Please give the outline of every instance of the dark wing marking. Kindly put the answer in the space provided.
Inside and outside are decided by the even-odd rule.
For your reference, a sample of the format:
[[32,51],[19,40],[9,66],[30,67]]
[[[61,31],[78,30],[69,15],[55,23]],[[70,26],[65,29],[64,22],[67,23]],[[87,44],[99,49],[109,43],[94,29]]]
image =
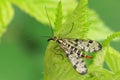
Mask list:
[[[68,57],[68,58],[72,64],[74,69],[79,73],[82,74],[86,74],[87,72],[87,70],[86,65],[84,61],[78,54],[74,53],[73,54],[69,54]],[[82,54],[82,53],[83,52],[79,53]]]
[[74,45],[77,49],[82,50],[88,52],[96,52],[102,49],[102,45],[100,43],[93,40],[82,40],[77,39],[73,40],[69,40],[73,45],[74,43]]
[[66,54],[66,55],[73,66],[73,67],[78,73],[82,74],[86,74],[87,72],[86,64],[85,63],[81,57],[85,57],[85,56],[80,50],[76,50],[78,49],[74,47],[73,44],[69,43],[69,41],[65,39],[62,39],[58,41],[62,43],[59,43],[59,45]]

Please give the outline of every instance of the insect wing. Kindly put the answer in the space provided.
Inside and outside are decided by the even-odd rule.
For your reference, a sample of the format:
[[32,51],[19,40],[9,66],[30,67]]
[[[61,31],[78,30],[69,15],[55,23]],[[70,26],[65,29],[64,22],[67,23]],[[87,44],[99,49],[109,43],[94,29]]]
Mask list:
[[68,55],[68,57],[74,68],[78,73],[82,74],[86,74],[87,72],[86,64],[85,63],[83,59],[78,55],[73,53],[73,54]]
[[[83,54],[84,56],[83,52],[79,51],[81,50],[76,50],[78,49],[74,47],[73,44],[66,39],[63,39],[59,40],[59,44],[58,42],[59,45],[66,54],[66,55],[71,63],[72,63],[73,66],[76,71],[81,74],[86,74],[87,72],[87,70],[86,65],[84,61],[81,57]],[[69,45],[69,46],[68,47],[68,45]]]
[[84,40],[77,39],[73,40],[70,40],[70,42],[74,44],[74,45],[77,49],[82,50],[88,52],[96,52],[102,49],[102,45],[100,43],[93,40]]

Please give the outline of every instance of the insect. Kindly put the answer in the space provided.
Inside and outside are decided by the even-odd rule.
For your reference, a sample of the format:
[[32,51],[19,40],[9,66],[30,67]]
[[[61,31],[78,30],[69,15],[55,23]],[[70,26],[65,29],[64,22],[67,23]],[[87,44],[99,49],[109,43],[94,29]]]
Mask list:
[[[50,40],[57,42],[60,47],[65,53],[66,56],[69,60],[76,71],[81,74],[86,74],[87,72],[87,68],[85,63],[83,59],[81,58],[91,58],[91,56],[86,55],[85,56],[84,51],[89,52],[96,52],[102,49],[102,45],[100,43],[93,40],[76,39],[59,38],[58,38],[55,36],[52,37],[47,40],[50,41],[52,41]],[[47,16],[49,20],[50,24],[51,26],[51,23],[46,9]],[[51,27],[52,32],[53,34],[53,31]]]
[[102,48],[101,44],[93,40],[88,40],[80,39],[82,40],[78,39],[70,39],[62,38],[58,38],[55,36],[49,39],[48,40],[48,41],[52,40],[57,42],[60,47],[65,53],[67,57],[72,64],[74,68],[78,73],[82,74],[86,74],[87,72],[87,68],[85,63],[83,59],[82,60],[82,56],[84,58],[91,58],[91,56],[86,55],[82,52],[84,51],[89,52],[96,52],[102,49]]

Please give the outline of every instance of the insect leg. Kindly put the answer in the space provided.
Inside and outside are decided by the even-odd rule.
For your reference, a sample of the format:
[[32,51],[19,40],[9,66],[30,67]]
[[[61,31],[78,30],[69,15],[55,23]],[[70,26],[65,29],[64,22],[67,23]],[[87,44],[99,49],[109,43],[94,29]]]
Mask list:
[[55,54],[61,56],[62,58],[63,59],[64,59],[64,55],[59,53],[60,51],[61,53],[61,50],[59,46],[57,44],[54,48],[55,50]]

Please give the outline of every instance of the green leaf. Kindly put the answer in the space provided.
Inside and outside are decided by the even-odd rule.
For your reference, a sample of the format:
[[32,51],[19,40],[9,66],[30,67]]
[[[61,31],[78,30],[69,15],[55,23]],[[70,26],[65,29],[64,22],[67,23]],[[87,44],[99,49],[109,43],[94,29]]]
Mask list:
[[[94,60],[93,58],[93,63],[90,65],[88,67],[89,72],[85,75],[81,75],[76,72],[69,61],[67,59],[64,54],[64,53],[58,46],[55,42],[51,41],[47,48],[45,57],[44,72],[44,76],[45,80],[57,80],[55,79],[62,80],[87,80],[89,79],[94,80],[99,78],[100,76],[100,79],[111,79],[115,74],[113,72],[103,68],[103,63],[105,59],[107,49],[108,48],[103,46],[103,48],[100,52],[96,53]],[[94,35],[91,37],[87,34],[92,34],[96,29],[96,34],[97,36],[97,33],[103,37],[99,38],[96,39],[100,40],[103,39],[109,35],[105,32],[108,31],[110,33],[112,33],[112,31],[103,24],[105,23],[102,22],[94,11],[88,10],[87,6],[88,2],[88,0],[80,0],[79,4],[77,6],[73,12],[66,20],[62,26],[55,27],[56,30],[55,35],[58,37],[60,34],[60,37],[65,38],[93,38],[94,40],[96,36]],[[61,24],[62,23],[58,20],[59,21],[55,21],[59,24]],[[58,15],[61,16],[59,13],[61,11],[58,11]],[[91,77],[91,73],[92,75],[94,77]]]
[[120,72],[120,53],[113,49],[114,48],[108,47],[106,52],[105,61],[108,66],[112,72],[113,71],[115,73]]
[[[57,80],[55,79],[62,80],[77,80],[85,78],[85,76],[83,76],[77,73],[74,69],[71,64],[67,59],[64,54],[61,50],[56,43],[51,41],[47,48],[45,57],[44,72],[44,76],[45,80]],[[73,31],[69,34],[71,35],[67,34],[70,36],[70,35],[73,36],[74,36],[74,33],[76,32],[79,31],[78,29],[82,29],[81,28],[83,29],[79,32],[86,32],[86,29],[82,27],[83,24],[84,27],[88,26],[87,25],[87,20],[86,22],[87,18],[86,16],[87,12],[87,5],[88,1],[86,0],[81,0],[77,7],[76,8],[71,16],[69,16],[69,17],[65,22],[62,27],[60,26],[58,27],[60,27],[59,31],[56,32],[56,35],[58,35],[65,32],[66,33],[67,31],[68,33],[71,28],[72,22],[76,21],[78,21],[74,23],[75,26],[73,28]],[[85,36],[84,35],[84,33],[83,34],[83,35],[79,36],[77,34],[77,37]],[[59,49],[56,49],[56,45],[57,47]],[[77,31],[74,31],[74,30],[76,30],[78,30]],[[65,33],[64,36],[66,36]],[[78,22],[80,21],[81,23]],[[80,27],[79,25],[81,25]],[[80,17],[82,18],[79,18]],[[56,30],[56,27],[55,28]]]
[[63,16],[62,13],[62,6],[61,1],[60,1],[57,8],[57,12],[55,22],[55,32],[59,30],[62,25]]
[[99,66],[103,66],[105,56],[107,56],[107,51],[108,49],[107,48],[111,45],[109,45],[111,40],[115,39],[116,37],[120,36],[120,32],[115,32],[117,33],[114,33],[106,38],[102,43],[103,48],[102,49],[101,51],[97,53],[94,59],[93,64]]
[[98,80],[96,79],[101,80],[113,80],[112,77],[113,79],[112,75],[113,77],[114,73],[110,71],[108,71],[108,70],[103,68],[100,66],[93,65],[89,67],[89,73],[86,79],[87,80],[87,79],[94,80]]
[[[58,34],[62,35],[63,38],[65,35],[65,37],[74,38],[84,38],[88,30],[88,25],[89,25],[88,21],[88,17],[86,16],[88,16],[87,7],[88,1],[86,0],[81,0],[80,2],[74,11],[72,15],[68,17],[64,24],[61,28],[61,30],[59,30]],[[72,28],[72,32],[71,30]],[[61,33],[62,31],[62,34]]]
[[96,12],[92,10],[89,10],[88,13],[89,19],[88,19],[90,24],[89,28],[90,26],[87,36],[89,39],[98,40],[102,40],[107,39],[105,38],[114,32],[106,25],[104,23],[100,18]]
[[93,60],[93,64],[92,65],[103,67],[104,60],[106,53],[106,48],[102,48],[102,50],[101,51],[96,53],[96,55]]
[[13,17],[13,9],[9,1],[10,0],[0,0],[0,38],[6,30],[8,24],[9,24]]
[[107,51],[107,47],[109,46],[111,45],[109,45],[111,40],[115,39],[115,38],[120,36],[120,32],[116,32],[106,38],[102,43],[103,49],[99,52],[97,53],[94,59],[93,64],[99,66],[103,66],[105,55],[106,57]]
[[[117,51],[110,47],[106,47],[106,50],[101,51],[99,54],[98,56],[97,54],[97,59],[95,59],[96,61],[96,65],[95,63],[90,66],[89,69],[89,76],[91,76],[91,79],[95,80],[99,78],[101,80],[103,79],[108,80],[118,80],[120,78],[119,73],[120,75],[120,53],[117,52]],[[109,69],[107,69],[103,68],[103,62],[107,62],[106,63]],[[104,55],[105,56],[100,56],[100,55]]]
[[107,48],[111,45],[109,45],[112,40],[120,36],[120,32],[116,32],[112,34],[105,39],[102,43],[103,49],[101,51],[97,53],[94,59],[93,64],[99,66],[103,66],[105,56],[107,55],[107,51],[108,49]]
[[[49,23],[46,13],[45,8],[46,6],[47,10],[49,16],[52,23],[52,25],[55,20],[55,16],[54,15],[52,15],[56,13],[56,9],[58,1],[59,0],[10,0],[10,1],[20,8],[25,12],[29,14],[29,15],[33,17],[40,22],[45,23],[49,24],[47,23]],[[61,0],[63,5],[63,16],[66,17],[68,13],[71,13],[73,9],[74,9],[77,2],[74,0],[68,0],[70,1],[65,0]],[[71,3],[72,5],[73,6],[70,5]]]
[[106,38],[103,42],[103,46],[109,46],[110,42],[114,39],[118,37],[120,37],[120,32],[116,32],[112,34]]
[[[103,50],[101,50],[101,51],[97,53],[95,57],[92,65],[91,66],[95,65],[93,66],[98,66],[102,68],[103,68],[103,63],[105,62],[107,65],[109,69],[105,69],[113,73],[115,74],[113,75],[106,74],[106,76],[110,77],[107,79],[115,80],[113,79],[118,79],[118,76],[119,78],[118,74],[120,71],[120,53],[119,53],[114,49],[109,46],[111,45],[109,45],[112,40],[120,36],[120,32],[115,32],[117,33],[114,33],[111,35],[107,37],[108,38],[104,40],[103,43]],[[99,77],[101,77],[100,74]],[[98,73],[100,73],[99,71]]]

